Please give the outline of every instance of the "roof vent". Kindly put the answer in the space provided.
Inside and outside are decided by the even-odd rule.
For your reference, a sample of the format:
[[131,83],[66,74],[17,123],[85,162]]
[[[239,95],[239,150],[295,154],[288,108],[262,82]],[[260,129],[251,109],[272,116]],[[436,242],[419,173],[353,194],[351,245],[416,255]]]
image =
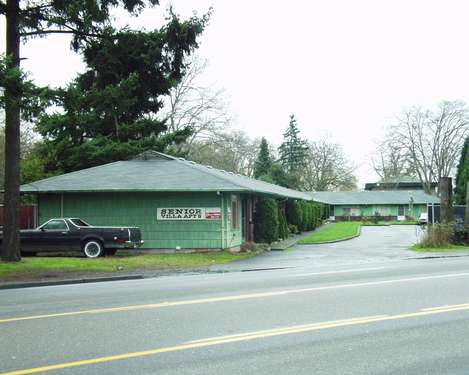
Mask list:
[[179,157],[178,160],[185,161],[186,161],[186,159],[182,157]]
[[188,161],[189,164],[196,165],[197,163],[193,161]]
[[209,169],[213,169],[213,167],[208,165],[205,165],[205,167]]

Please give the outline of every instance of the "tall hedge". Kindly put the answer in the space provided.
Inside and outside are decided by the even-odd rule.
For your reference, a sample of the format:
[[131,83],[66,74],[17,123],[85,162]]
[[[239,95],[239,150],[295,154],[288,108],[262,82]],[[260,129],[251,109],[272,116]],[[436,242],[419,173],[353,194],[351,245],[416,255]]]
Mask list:
[[302,216],[301,207],[299,202],[295,200],[288,200],[287,203],[287,211],[286,209],[287,216],[287,220],[288,224],[291,224],[296,226],[300,229],[302,221]]
[[278,237],[284,239],[288,238],[289,232],[286,217],[280,206],[278,209],[278,219],[279,223],[278,228]]
[[279,225],[278,212],[278,205],[276,200],[271,198],[263,198],[259,199],[256,205],[255,222],[254,232],[255,242],[260,243],[271,243],[279,239],[278,230]]
[[308,208],[308,203],[305,201],[300,201],[300,205],[301,209],[302,219],[301,223],[300,228],[301,231],[305,231],[308,230],[309,217]]

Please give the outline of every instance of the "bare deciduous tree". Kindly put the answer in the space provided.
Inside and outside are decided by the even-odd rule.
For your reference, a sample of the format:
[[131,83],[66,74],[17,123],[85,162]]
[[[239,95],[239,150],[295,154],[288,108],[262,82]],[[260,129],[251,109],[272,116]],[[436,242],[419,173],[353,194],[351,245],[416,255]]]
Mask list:
[[217,168],[251,177],[253,175],[254,163],[256,159],[260,142],[260,139],[251,139],[242,131],[234,131],[230,132],[217,134],[206,140],[195,140],[189,147],[189,152],[191,160]]
[[307,165],[302,174],[303,188],[308,191],[323,191],[346,190],[356,189],[357,179],[354,174],[356,168],[349,164],[340,145],[329,142],[327,139],[323,138],[320,140],[308,143],[308,156]]
[[405,149],[403,149],[402,145],[393,143],[390,139],[379,144],[375,152],[371,156],[371,164],[374,171],[379,177],[381,182],[388,182],[397,180],[402,177],[407,176],[414,177],[415,173],[408,157]]
[[469,113],[466,104],[460,101],[442,101],[435,111],[427,110],[420,107],[414,107],[403,112],[395,124],[390,126],[385,140],[386,144],[398,147],[420,180],[426,192],[431,192],[431,182],[438,182],[441,177],[452,175],[464,141],[469,133]]
[[224,89],[216,88],[214,85],[204,86],[199,83],[200,78],[207,66],[207,62],[194,57],[191,61],[187,72],[181,81],[175,88],[171,90],[165,103],[162,112],[168,126],[168,131],[172,132],[184,129],[189,127],[194,131],[186,142],[185,146],[188,147],[196,140],[200,141],[209,139],[214,135],[225,130],[232,120],[228,108],[228,104],[225,98],[225,94]]

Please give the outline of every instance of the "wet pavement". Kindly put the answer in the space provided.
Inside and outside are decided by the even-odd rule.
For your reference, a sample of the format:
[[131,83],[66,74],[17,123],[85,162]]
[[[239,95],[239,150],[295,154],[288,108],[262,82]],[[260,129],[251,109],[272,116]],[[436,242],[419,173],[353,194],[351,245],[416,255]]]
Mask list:
[[[430,254],[419,253],[409,250],[409,247],[418,241],[423,232],[419,226],[407,225],[395,225],[391,226],[368,226],[362,227],[360,236],[350,240],[327,244],[305,245],[297,245],[286,251],[281,252],[273,251],[264,253],[256,257],[237,262],[212,267],[211,271],[241,271],[263,269],[303,267],[301,268],[333,268],[338,266],[359,265],[428,257]],[[438,256],[438,253],[432,253],[431,256]]]

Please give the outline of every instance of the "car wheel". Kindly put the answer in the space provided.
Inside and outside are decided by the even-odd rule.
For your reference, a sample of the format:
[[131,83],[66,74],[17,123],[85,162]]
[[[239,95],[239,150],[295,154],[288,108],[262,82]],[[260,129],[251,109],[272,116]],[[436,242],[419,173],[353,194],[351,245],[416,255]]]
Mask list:
[[108,256],[114,256],[116,254],[117,250],[118,249],[106,249],[105,251],[105,255]]
[[101,243],[97,240],[90,240],[86,241],[83,247],[83,251],[86,257],[89,258],[96,258],[102,255],[103,253],[103,247]]

